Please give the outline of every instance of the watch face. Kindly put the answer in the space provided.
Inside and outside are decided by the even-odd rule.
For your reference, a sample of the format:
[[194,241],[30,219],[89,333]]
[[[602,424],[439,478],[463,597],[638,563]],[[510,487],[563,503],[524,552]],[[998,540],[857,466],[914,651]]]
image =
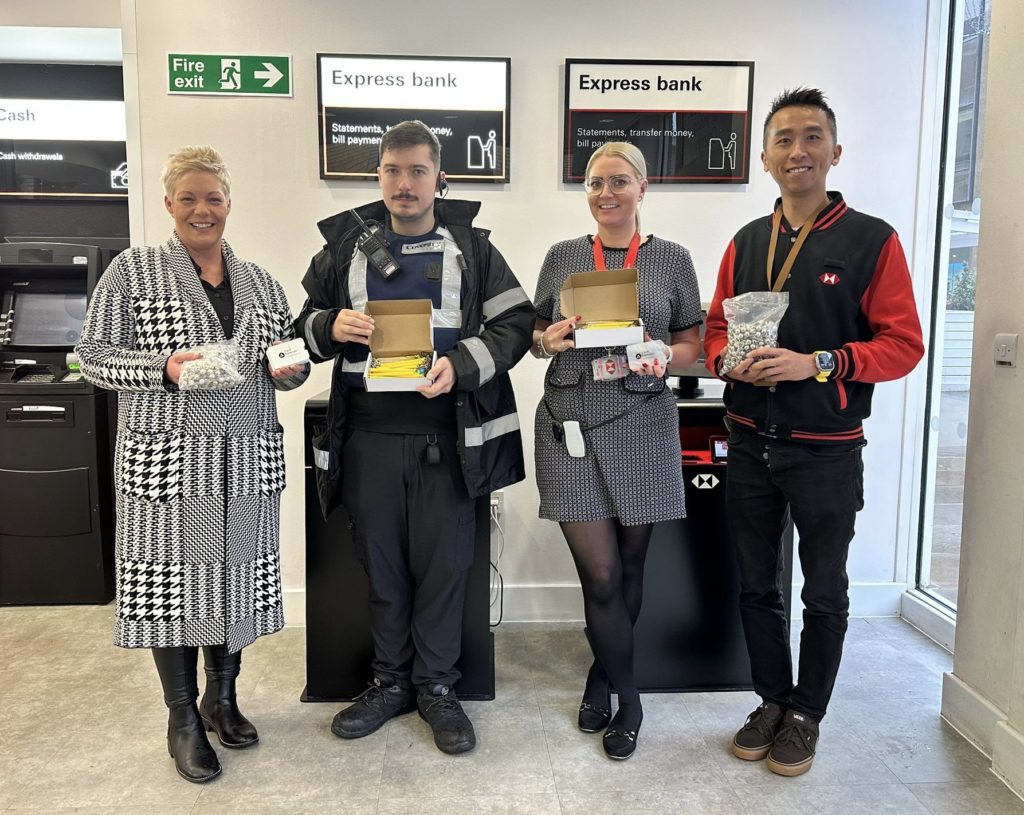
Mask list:
[[832,371],[835,367],[835,362],[833,354],[829,352],[819,352],[815,358],[816,364],[819,371],[824,372]]

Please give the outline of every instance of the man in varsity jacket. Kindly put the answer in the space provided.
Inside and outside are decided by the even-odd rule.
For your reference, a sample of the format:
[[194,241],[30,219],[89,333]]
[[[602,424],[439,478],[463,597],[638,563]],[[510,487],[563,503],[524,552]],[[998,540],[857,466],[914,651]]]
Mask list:
[[[485,231],[472,225],[479,203],[434,198],[446,189],[437,137],[420,121],[406,121],[392,128],[381,138],[378,174],[383,200],[356,208],[362,219],[376,226],[399,270],[390,271],[377,253],[357,247],[362,230],[351,210],[331,217],[318,224],[327,246],[314,257],[302,282],[309,297],[294,327],[307,343],[314,361],[335,360],[326,426],[314,441],[320,499],[325,515],[341,502],[351,516],[356,546],[369,578],[371,627],[374,641],[373,684],[355,703],[335,716],[331,731],[348,740],[371,734],[393,717],[418,709],[432,728],[436,746],[446,753],[464,753],[475,746],[475,733],[452,688],[460,675],[455,666],[460,653],[466,581],[474,550],[475,498],[524,479],[523,453],[515,402],[508,371],[529,350],[535,315],[533,305]],[[365,313],[367,300],[429,299],[433,302],[432,333],[437,359],[418,392],[366,392],[362,377],[375,320]]]
[[[728,382],[725,395],[730,433],[727,475],[727,520],[739,563],[741,615],[756,691],[763,701],[733,738],[732,751],[742,760],[767,759],[769,769],[782,775],[795,776],[809,770],[840,662],[849,608],[846,563],[856,515],[863,505],[863,421],[869,414],[874,383],[905,377],[923,356],[921,331],[904,252],[891,225],[849,208],[839,192],[826,191],[826,173],[841,160],[834,114],[818,89],[786,91],[774,101],[764,126],[762,162],[781,190],[773,214],[750,222],[735,235],[721,263],[715,295],[707,317],[705,346],[708,368]],[[730,370],[722,370],[728,339],[722,300],[747,292],[788,291],[790,303],[778,329],[778,348],[755,348]],[[781,539],[790,513],[799,534],[799,557],[805,581],[801,596],[804,608],[798,672],[795,685],[783,602]]]

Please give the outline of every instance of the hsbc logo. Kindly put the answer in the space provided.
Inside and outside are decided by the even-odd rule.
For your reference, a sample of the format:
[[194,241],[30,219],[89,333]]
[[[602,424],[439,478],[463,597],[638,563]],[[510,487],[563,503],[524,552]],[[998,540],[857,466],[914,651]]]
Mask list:
[[835,273],[830,273],[826,272],[819,276],[819,280],[826,285],[837,285],[840,281],[840,277]]
[[718,478],[713,474],[698,474],[692,479],[691,483],[698,489],[713,489],[720,483]]

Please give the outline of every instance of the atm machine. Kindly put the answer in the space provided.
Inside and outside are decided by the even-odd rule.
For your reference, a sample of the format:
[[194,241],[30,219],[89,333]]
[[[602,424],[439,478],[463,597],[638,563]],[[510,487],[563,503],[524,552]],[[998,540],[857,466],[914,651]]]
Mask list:
[[0,244],[0,605],[106,603],[113,599],[114,515],[112,481],[112,442],[116,420],[116,395],[85,382],[72,352],[82,330],[88,300],[102,270],[99,247],[56,243]]

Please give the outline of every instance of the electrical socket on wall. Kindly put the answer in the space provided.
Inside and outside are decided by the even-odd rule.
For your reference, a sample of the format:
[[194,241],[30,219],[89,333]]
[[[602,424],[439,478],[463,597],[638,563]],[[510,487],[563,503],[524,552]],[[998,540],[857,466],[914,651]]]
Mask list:
[[503,491],[499,490],[492,493],[490,497],[490,505],[492,514],[498,519],[502,518],[504,507],[504,498]]
[[1018,339],[1018,334],[1001,333],[996,335],[994,345],[994,361],[997,367],[1016,367],[1016,358]]

